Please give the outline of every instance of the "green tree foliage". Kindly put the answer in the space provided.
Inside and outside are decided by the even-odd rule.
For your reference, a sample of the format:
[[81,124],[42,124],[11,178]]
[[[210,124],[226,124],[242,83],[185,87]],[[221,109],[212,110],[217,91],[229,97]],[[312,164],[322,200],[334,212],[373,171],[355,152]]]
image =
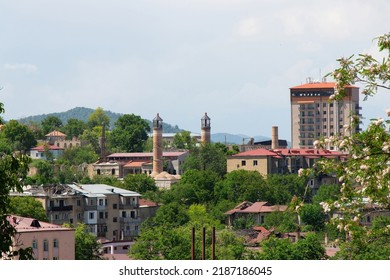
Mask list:
[[97,126],[101,127],[101,126],[105,125],[104,126],[108,127],[110,123],[110,119],[108,115],[104,112],[103,108],[99,107],[92,113],[91,113],[89,117],[88,118],[88,125],[91,129]]
[[322,202],[325,202],[332,203],[340,198],[341,193],[340,192],[340,186],[335,184],[333,185],[321,185],[318,190],[316,194],[314,195],[312,200],[314,204],[318,204]]
[[[79,223],[75,229],[75,260],[98,260],[103,259],[103,252],[100,244],[92,233],[88,232],[88,228],[85,224]],[[70,227],[70,225],[65,225],[66,227]]]
[[88,127],[86,123],[81,120],[72,118],[70,119],[69,119],[64,127],[64,131],[67,136],[68,139],[72,139],[73,137],[77,137],[81,136]]
[[267,182],[269,186],[268,194],[269,193],[267,201],[268,201],[274,204],[285,204],[291,201],[294,195],[298,197],[307,202],[310,199],[311,193],[310,187],[308,187],[305,179],[294,174],[273,174],[267,176]]
[[45,135],[55,130],[57,130],[61,131],[63,127],[63,123],[62,122],[57,116],[51,115],[42,120],[41,125],[43,134]]
[[25,125],[21,124],[15,120],[10,120],[3,129],[1,133],[4,134],[4,138],[8,141],[13,150],[18,151],[26,152],[30,149],[37,144],[37,142],[31,130]]
[[323,230],[325,226],[326,216],[322,208],[319,204],[306,204],[301,207],[299,212],[301,219],[302,222],[306,225],[307,225],[311,226],[313,230],[318,231]]
[[110,146],[124,152],[142,152],[146,141],[148,138],[148,133],[150,129],[148,123],[139,116],[132,114],[126,114],[118,118],[117,122],[115,123],[115,127],[112,131],[109,140]]
[[37,169],[36,182],[38,184],[42,184],[53,183],[54,173],[54,168],[53,163],[48,162],[50,161],[40,160],[36,160],[38,161],[34,161],[33,166],[35,166]]
[[[349,126],[345,127],[346,134],[342,137],[337,135],[317,141],[313,144],[318,148],[328,144],[349,154],[349,158],[343,161],[335,162],[327,159],[317,163],[316,169],[302,172],[306,176],[311,172],[323,172],[327,174],[334,174],[338,177],[341,184],[340,193],[340,198],[332,203],[325,201],[321,203],[326,213],[331,213],[336,211],[341,214],[331,220],[341,232],[348,237],[341,244],[338,257],[348,259],[375,258],[389,259],[389,252],[383,251],[382,240],[389,240],[390,225],[377,229],[363,226],[359,223],[363,215],[363,210],[368,201],[378,209],[382,208],[388,211],[390,207],[390,191],[389,187],[390,177],[390,169],[388,164],[390,156],[390,136],[388,126],[389,120],[379,118],[371,121],[366,130],[357,133],[355,127],[359,120],[355,116]],[[339,59],[340,67],[331,73],[336,82],[336,92],[329,98],[338,100],[345,96],[345,86],[360,82],[363,86],[362,92],[367,97],[376,94],[378,88],[390,89],[390,32],[377,38],[378,47],[384,58],[379,62],[370,55],[360,55],[355,60],[354,56]],[[370,252],[384,252],[374,256]],[[385,112],[390,116],[390,108]]]
[[124,178],[123,183],[123,188],[132,191],[142,194],[144,194],[151,191],[153,192],[157,190],[157,188],[155,184],[155,182],[152,178],[145,174],[129,174]]
[[28,217],[36,219],[42,221],[47,221],[46,211],[45,210],[40,202],[36,200],[32,197],[20,196],[11,196],[10,198],[9,209],[9,213],[12,214],[24,217]]
[[289,211],[278,211],[270,213],[264,217],[264,226],[269,229],[273,228],[278,232],[291,232],[296,231],[297,227],[297,216],[293,213]]
[[215,188],[215,197],[218,199],[225,199],[236,202],[249,201],[266,201],[272,204],[286,204],[290,202],[293,196],[308,197],[306,190],[306,184],[304,179],[294,174],[282,175],[271,175],[265,178],[257,171],[236,170],[226,174],[225,179],[217,184]]
[[207,170],[212,171],[216,173],[222,178],[226,173],[227,168],[226,165],[226,153],[225,146],[221,144],[217,143],[218,144],[206,144],[199,147],[195,147],[194,149],[190,151],[190,154],[183,165],[184,171],[192,169],[199,170]]
[[273,237],[261,243],[262,251],[258,254],[256,258],[264,260],[321,260],[327,258],[324,247],[323,247],[315,234],[307,234],[304,239],[300,239],[297,243],[293,243],[288,239],[281,239]]
[[174,135],[173,142],[172,146],[177,149],[187,149],[192,150],[195,146],[197,142],[197,141],[195,137],[191,137],[191,135],[190,131],[182,131],[180,132],[179,132]]
[[261,201],[266,189],[266,181],[260,173],[253,171],[240,170],[236,170],[226,174],[225,179],[217,184],[215,188],[215,195],[218,200],[224,199],[238,203],[244,201]]
[[390,255],[390,233],[388,229],[390,222],[390,217],[383,216],[379,216],[373,220],[373,224],[369,231],[366,233],[363,227],[356,227],[353,229],[353,236],[346,242],[342,242],[340,247],[340,251],[337,252],[334,259],[361,260],[388,260]]
[[65,150],[64,151],[62,155],[58,161],[60,162],[64,162],[68,163],[72,165],[79,165],[83,163],[92,163],[96,162],[99,158],[99,156],[95,151],[92,145],[88,145],[86,146],[81,146],[69,148]]
[[[4,255],[10,257],[18,255],[20,259],[32,259],[32,252],[31,248],[24,249],[20,249],[11,253],[10,248],[13,242],[13,237],[15,236],[16,232],[15,228],[11,225],[7,219],[10,201],[9,196],[10,191],[15,191],[22,192],[23,181],[26,177],[28,171],[29,157],[22,155],[17,156],[11,155],[1,155],[0,158],[0,255]],[[4,112],[3,104],[0,102],[0,113]]]
[[93,148],[93,149],[96,154],[100,154],[101,152],[101,148],[99,143],[99,139],[101,136],[101,129],[85,129],[83,133],[79,138],[80,140],[84,140],[88,142]]
[[[206,258],[211,260],[211,248],[212,228],[218,226],[219,222],[212,219],[208,213],[204,205],[192,205],[187,209],[181,208],[179,212],[186,215],[185,219],[180,218],[181,222],[175,222],[173,217],[178,213],[176,209],[184,206],[174,205],[165,208],[164,205],[158,211],[157,216],[143,224],[141,235],[131,249],[129,255],[136,259],[151,260],[155,259],[176,260],[191,260],[192,229],[195,228],[195,259],[201,259],[202,249],[202,238],[203,228],[206,228]],[[232,233],[226,230],[217,232],[216,253],[217,259],[239,259],[243,257],[245,250],[242,239],[238,238]],[[159,213],[162,208],[163,214]]]
[[171,197],[178,201],[187,205],[196,204],[201,204],[210,202],[214,200],[214,187],[220,179],[218,175],[215,172],[207,170],[189,170],[183,174],[180,182],[172,186]]

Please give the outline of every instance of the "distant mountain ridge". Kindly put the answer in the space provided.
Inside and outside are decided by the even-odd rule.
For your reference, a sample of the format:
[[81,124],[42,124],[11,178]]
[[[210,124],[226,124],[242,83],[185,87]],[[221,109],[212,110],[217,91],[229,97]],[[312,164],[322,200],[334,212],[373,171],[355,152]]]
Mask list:
[[[89,117],[95,110],[90,108],[82,107],[76,107],[64,112],[60,112],[45,114],[38,115],[26,117],[17,120],[17,121],[24,124],[28,124],[32,122],[40,124],[43,120],[49,116],[57,116],[61,120],[63,124],[66,124],[69,119],[78,119],[87,122]],[[211,134],[211,141],[229,144],[236,144],[238,145],[249,142],[250,138],[249,136],[240,134],[220,133]],[[173,125],[163,122],[163,129],[164,133],[177,133],[186,129],[180,129],[177,125]],[[104,110],[104,111],[110,119],[110,127],[113,128],[115,123],[122,114],[109,111],[110,110]],[[262,136],[254,136],[254,141],[262,141],[271,139],[270,137]],[[152,128],[152,120],[145,119],[149,124]]]
[[[40,123],[49,116],[56,116],[61,120],[63,124],[66,124],[69,119],[78,119],[87,122],[89,117],[95,110],[90,108],[81,107],[77,107],[64,112],[45,114],[31,116],[22,118],[18,120],[20,123],[27,124],[31,122],[36,123]],[[108,110],[104,110],[104,111],[110,119],[110,127],[113,128],[115,124],[119,117],[124,114],[112,112]],[[164,132],[169,133],[176,133],[182,131],[177,125],[174,126],[163,122],[163,128]],[[145,119],[149,124],[150,127],[152,127],[152,121]]]

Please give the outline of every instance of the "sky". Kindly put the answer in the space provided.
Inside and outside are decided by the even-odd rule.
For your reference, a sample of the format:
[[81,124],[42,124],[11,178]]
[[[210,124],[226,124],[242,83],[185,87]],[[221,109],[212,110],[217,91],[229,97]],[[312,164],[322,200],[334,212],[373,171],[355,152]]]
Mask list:
[[[63,112],[76,107],[101,108],[117,113],[135,114],[151,121],[158,112],[165,122],[196,133],[200,133],[200,120],[206,111],[211,119],[211,131],[246,135],[251,137],[260,135],[271,136],[271,126],[278,126],[280,139],[290,140],[290,105],[289,88],[306,82],[308,77],[318,80],[338,66],[337,59],[360,53],[378,54],[374,38],[389,32],[390,0],[323,1],[303,0],[290,1],[266,0],[160,0],[112,0],[108,1],[84,0],[0,0],[0,100],[5,106],[4,120],[9,120],[33,115]],[[363,117],[367,119],[384,116],[384,112],[390,105],[390,93],[384,92],[361,103]]]

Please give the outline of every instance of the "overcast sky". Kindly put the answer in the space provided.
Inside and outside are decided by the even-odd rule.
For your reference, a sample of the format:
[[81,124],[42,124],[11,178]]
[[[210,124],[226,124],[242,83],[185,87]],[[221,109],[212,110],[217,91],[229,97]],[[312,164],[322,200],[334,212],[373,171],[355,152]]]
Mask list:
[[[376,52],[374,38],[390,31],[390,0],[357,1],[271,0],[176,0],[155,1],[141,0],[0,0],[0,87],[0,102],[4,103],[6,112],[3,117],[7,120],[34,115],[65,111],[76,107],[101,108],[119,113],[133,113],[152,120],[158,112],[165,122],[196,133],[200,132],[200,119],[206,111],[211,119],[212,133],[223,132],[253,136],[260,135],[271,136],[271,126],[279,126],[279,138],[290,140],[290,109],[289,88],[304,83],[308,76],[318,80],[337,66],[336,59],[354,54]],[[383,93],[362,103],[364,118],[383,116],[390,103],[390,93]]]

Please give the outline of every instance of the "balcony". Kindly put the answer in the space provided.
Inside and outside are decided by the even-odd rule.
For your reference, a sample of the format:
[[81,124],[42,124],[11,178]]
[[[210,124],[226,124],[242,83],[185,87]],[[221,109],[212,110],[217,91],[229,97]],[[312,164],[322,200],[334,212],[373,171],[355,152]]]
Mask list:
[[139,208],[139,204],[119,204],[119,209],[132,209]]
[[71,205],[67,206],[56,206],[48,207],[48,209],[46,210],[51,211],[71,211],[73,210],[73,206]]
[[141,223],[141,219],[139,218],[129,218],[131,217],[124,218],[120,217],[119,220],[120,223],[133,224],[139,224]]

